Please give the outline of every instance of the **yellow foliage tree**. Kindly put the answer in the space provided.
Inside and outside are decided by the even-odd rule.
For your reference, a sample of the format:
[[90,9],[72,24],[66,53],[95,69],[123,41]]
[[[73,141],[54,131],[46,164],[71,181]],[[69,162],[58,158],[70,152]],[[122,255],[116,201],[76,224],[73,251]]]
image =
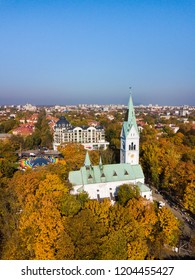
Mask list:
[[179,221],[177,220],[169,209],[165,207],[159,209],[158,213],[159,225],[159,231],[162,232],[164,239],[164,244],[168,244],[169,245],[174,246],[177,244],[180,231],[179,228]]
[[195,184],[192,182],[191,182],[187,184],[184,195],[184,204],[185,208],[189,210],[194,214],[195,214]]
[[111,205],[111,203],[109,199],[103,199],[105,200],[101,203],[100,203],[96,200],[90,200],[85,203],[84,208],[89,209],[93,215],[95,220],[99,223],[101,223],[105,226],[104,227],[108,228],[109,222],[109,213]]
[[66,163],[67,169],[67,171],[76,170],[80,169],[80,168],[84,163],[85,156],[86,152],[83,145],[75,143],[69,143],[64,146],[65,147],[60,147],[59,150],[63,156]]
[[145,239],[139,237],[128,243],[127,253],[128,257],[126,257],[130,260],[144,260],[146,257],[148,253],[148,247]]
[[[68,191],[68,189],[57,174],[48,173],[44,168],[36,171],[31,171],[24,174],[16,174],[14,180],[15,184],[14,189],[17,197],[18,225],[15,232],[18,232],[20,244],[16,248],[24,249],[24,253],[16,254],[21,258],[24,254],[26,259],[56,259],[57,256],[62,258],[62,252],[58,254],[57,247],[60,250],[59,242],[65,234],[65,226],[64,219],[61,214],[61,203],[65,195]],[[74,247],[70,240],[67,237],[67,253],[63,255],[63,258],[71,258],[74,251]],[[64,249],[66,247],[63,241]]]

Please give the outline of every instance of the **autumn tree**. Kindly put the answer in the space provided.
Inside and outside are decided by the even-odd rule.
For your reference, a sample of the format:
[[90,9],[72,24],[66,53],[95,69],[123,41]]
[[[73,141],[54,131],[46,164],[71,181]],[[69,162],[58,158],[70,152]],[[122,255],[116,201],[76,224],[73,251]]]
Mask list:
[[66,144],[64,147],[60,147],[59,150],[63,156],[66,163],[67,169],[69,171],[76,170],[80,169],[81,166],[83,166],[85,158],[86,152],[83,146],[83,145],[75,143],[68,143],[70,144]]
[[102,160],[103,164],[111,164],[116,163],[116,160],[114,151],[110,148],[109,147],[105,150],[102,150],[100,153]]
[[103,238],[103,242],[100,248],[99,254],[98,255],[98,259],[105,260],[122,260],[127,259],[127,242],[126,237],[122,229],[117,231],[113,231],[111,232]]
[[[64,226],[65,226],[61,211],[61,204],[65,196],[68,192],[68,189],[57,175],[48,172],[42,168],[39,170],[26,172],[25,174],[17,173],[10,184],[10,191],[14,193],[15,199],[13,205],[10,205],[13,215],[12,220],[16,219],[14,227],[11,233],[11,238],[6,243],[3,254],[4,258],[13,259],[57,259],[60,255],[60,258],[72,258],[74,250],[74,247],[70,239],[67,238],[67,251],[65,250],[63,256],[60,247],[60,241],[66,250],[64,237],[67,236]],[[12,184],[14,181],[14,190]],[[15,246],[13,243],[14,240]]]
[[194,182],[191,182],[187,183],[184,194],[184,204],[185,208],[192,212],[194,215],[195,213],[195,186]]
[[167,244],[172,246],[176,246],[178,242],[179,232],[180,232],[179,227],[179,222],[174,216],[170,210],[166,207],[164,207],[160,209],[159,208],[158,215],[159,224],[158,222],[159,229],[158,227],[159,233],[162,233],[164,241],[164,244]]
[[144,260],[146,257],[148,253],[148,251],[147,240],[142,237],[136,236],[138,237],[128,243],[127,255],[127,259],[132,260]]
[[75,247],[75,252],[74,259],[90,260],[99,258],[98,257],[99,247],[101,243],[101,238],[103,234],[103,229],[102,224],[98,224],[95,220],[90,210],[89,209],[85,209],[81,211],[76,215],[68,220],[66,226],[69,237],[70,236],[73,243]]
[[159,159],[159,155],[161,152],[156,141],[155,140],[152,142],[146,142],[142,144],[141,149],[141,155],[140,159],[146,179],[146,183],[147,182],[157,187],[159,187],[160,181],[159,174],[160,176],[161,169]]
[[93,216],[95,221],[100,224],[104,226],[102,227],[107,231],[108,231],[109,225],[109,214],[111,207],[111,203],[109,199],[105,199],[100,203],[96,200],[90,200],[86,201],[83,207],[85,209],[89,209]]
[[[34,233],[31,241],[31,250],[33,250],[33,259],[56,259],[56,246],[60,237],[64,230],[64,224],[62,219],[60,210],[61,206],[61,201],[65,194],[69,191],[62,182],[57,175],[51,174],[46,174],[45,179],[39,183],[38,187],[34,196],[35,197],[31,199],[34,200],[33,206],[30,201],[23,210],[21,217],[20,225],[19,229],[23,237],[24,242],[28,245],[29,237],[25,233],[27,229]],[[32,234],[29,236],[32,238]]]

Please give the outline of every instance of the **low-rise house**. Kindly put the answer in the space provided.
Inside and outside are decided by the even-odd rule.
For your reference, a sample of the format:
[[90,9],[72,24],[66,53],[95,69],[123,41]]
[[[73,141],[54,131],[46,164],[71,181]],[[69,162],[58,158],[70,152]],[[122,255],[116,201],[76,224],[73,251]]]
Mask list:
[[12,130],[13,135],[20,135],[25,137],[29,135],[33,135],[32,134],[34,130],[34,127],[29,125],[25,125],[27,126],[20,126]]

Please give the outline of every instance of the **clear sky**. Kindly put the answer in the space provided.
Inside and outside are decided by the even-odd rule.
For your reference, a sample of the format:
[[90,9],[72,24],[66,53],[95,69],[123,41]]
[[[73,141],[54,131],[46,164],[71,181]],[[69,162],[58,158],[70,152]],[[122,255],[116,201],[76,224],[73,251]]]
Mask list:
[[77,104],[81,103],[98,104],[127,104],[129,96],[129,86],[132,87],[134,104],[180,105],[184,104],[195,105],[195,0],[83,0],[0,0],[0,104]]

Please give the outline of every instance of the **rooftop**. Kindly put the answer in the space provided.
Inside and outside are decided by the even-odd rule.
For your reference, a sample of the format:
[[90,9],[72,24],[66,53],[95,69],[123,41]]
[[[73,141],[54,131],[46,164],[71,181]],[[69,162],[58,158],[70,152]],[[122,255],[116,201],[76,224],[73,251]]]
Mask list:
[[[127,163],[122,163],[124,164],[119,163],[121,164],[116,164],[102,165],[100,164],[96,166],[91,166],[91,165],[81,167],[81,169],[77,171],[71,171],[69,174],[69,181],[74,185],[72,186],[78,185],[82,185],[82,184],[86,185],[88,184],[103,183],[117,181],[126,181],[140,179],[144,178],[144,175],[141,167],[139,164],[135,165],[131,165]],[[88,163],[88,159],[87,157],[87,161]]]

